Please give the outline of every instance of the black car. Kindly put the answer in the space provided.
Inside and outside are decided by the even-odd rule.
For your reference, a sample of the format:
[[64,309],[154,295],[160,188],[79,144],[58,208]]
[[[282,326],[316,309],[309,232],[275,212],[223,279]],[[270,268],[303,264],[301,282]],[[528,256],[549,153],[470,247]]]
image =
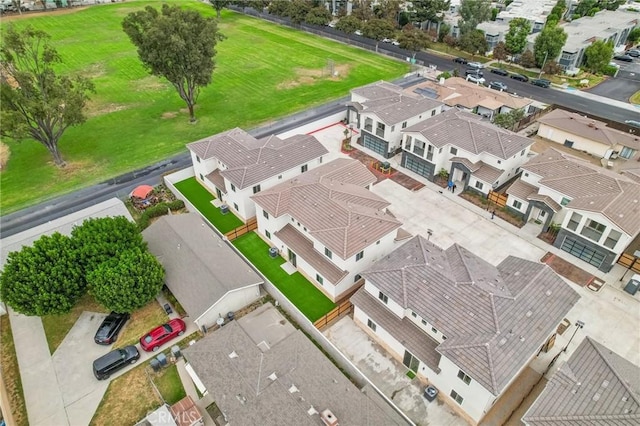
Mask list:
[[523,82],[528,82],[529,80],[530,79],[526,76],[521,74],[515,74],[515,73],[510,75],[510,78],[513,79]]
[[483,77],[483,72],[477,69],[467,69],[465,72],[465,76],[472,75],[480,77]]
[[533,79],[532,81],[531,79],[531,84],[541,87],[545,88],[549,88],[551,84],[552,83],[548,80],[544,79]]
[[464,58],[460,57],[458,57],[452,60],[456,63],[462,64],[465,65],[469,62]]
[[123,348],[117,349],[108,353],[97,359],[93,363],[93,370],[95,377],[99,380],[103,380],[109,378],[109,375],[123,368],[129,364],[133,364],[137,362],[140,357],[138,350],[135,346],[130,345]]
[[508,76],[509,74],[509,72],[503,69],[497,68],[491,68],[490,71],[492,73],[503,76]]
[[633,62],[633,57],[625,54],[626,55],[617,55],[612,58],[615,60],[627,62]]
[[103,320],[94,337],[94,341],[98,344],[105,345],[110,345],[116,340],[119,333],[131,315],[127,314],[128,313],[123,314],[112,312]]

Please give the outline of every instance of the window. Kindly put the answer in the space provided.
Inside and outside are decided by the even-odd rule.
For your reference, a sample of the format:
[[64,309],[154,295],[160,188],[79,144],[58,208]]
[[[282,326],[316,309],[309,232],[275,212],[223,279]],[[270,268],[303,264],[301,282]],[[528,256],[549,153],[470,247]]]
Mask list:
[[629,159],[635,154],[636,150],[633,149],[625,146],[626,147],[623,147],[619,154],[620,157],[627,159]]
[[408,150],[412,149],[411,148],[412,137],[407,135],[405,140],[404,149]]
[[430,161],[434,158],[433,157],[434,148],[432,145],[428,145],[427,148],[427,155],[426,159]]
[[323,156],[319,157],[319,163],[322,164],[323,162],[323,157],[321,157]]
[[234,203],[234,208],[237,212],[239,209],[239,208],[237,204],[238,203]]
[[615,230],[612,229],[609,233],[604,243],[604,246],[609,247],[607,248],[613,249],[619,240],[622,235],[619,231]]
[[391,132],[394,132],[395,130],[395,126],[392,126],[391,128]]
[[265,230],[265,236],[269,239],[271,239],[271,235],[269,231]]
[[388,302],[388,296],[384,294],[384,293],[380,291],[378,297],[383,303],[387,304]]
[[455,390],[452,390],[450,394],[451,397],[460,405],[461,405],[463,401],[463,397],[458,394]]
[[354,282],[356,282],[362,278],[360,274],[356,274],[354,278]]
[[422,325],[426,326],[427,325],[427,321],[423,319],[421,321]]
[[431,116],[434,116],[436,114],[436,110],[432,110],[431,112]]
[[588,220],[586,224],[582,229],[581,234],[582,235],[596,242],[600,240],[604,231],[607,227],[603,224],[601,224],[593,220]]
[[442,337],[443,340],[446,340],[447,338],[444,334]]
[[384,137],[385,133],[385,124],[380,122],[377,122],[376,131],[376,135],[380,137]]
[[196,159],[199,164],[201,161],[200,157],[198,156],[196,156]]
[[526,177],[530,176],[529,175],[529,173],[525,172],[524,175]]
[[570,201],[571,200],[565,197],[563,197],[561,201],[561,205],[564,206],[566,206]]
[[235,192],[236,190],[235,186],[232,182],[230,185],[232,191]]
[[267,211],[265,210],[263,210],[263,214],[264,218],[269,219],[269,215]]
[[497,164],[501,164],[501,160],[497,160]]
[[371,132],[372,131],[373,121],[371,118],[365,118],[365,122],[364,129]]
[[522,204],[520,201],[516,200],[514,200],[512,204],[513,207],[519,210],[520,208],[521,210]]
[[255,185],[253,188],[253,193],[255,194],[261,191],[261,189],[260,185]]
[[426,144],[425,142],[416,140],[414,143],[413,150],[413,152],[417,155],[421,157],[424,155],[424,152]]
[[582,219],[582,215],[579,214],[574,212],[571,217],[567,225],[567,228],[574,231],[576,230],[579,224]]
[[457,152],[457,148],[453,147],[450,148],[450,153],[453,155],[457,155],[458,151]]
[[407,121],[403,122],[401,128],[402,126],[402,130],[403,129],[407,127]]
[[482,182],[478,181],[476,181],[474,186],[476,186],[474,187],[480,190],[482,190],[484,185],[483,184]]
[[364,251],[359,252],[356,256],[356,261],[358,261],[362,259],[364,255]]
[[301,167],[301,173],[303,173],[307,171],[308,169],[308,165],[306,164],[302,166]]
[[279,175],[278,178],[279,180],[282,179],[282,175]]
[[375,332],[377,328],[377,325],[370,319],[368,319],[367,322],[367,326],[372,330]]
[[380,240],[379,239],[376,243],[376,245],[379,245],[380,244]]
[[204,178],[202,174],[199,174],[200,179],[203,181],[204,181]]
[[465,384],[469,385],[471,381],[471,378],[463,372],[465,371],[459,370],[457,377],[462,380]]
[[323,284],[323,277],[318,274],[316,274],[316,281],[321,284]]
[[411,311],[411,315],[415,318],[417,318],[417,314],[413,311]]
[[434,327],[431,328],[431,329],[433,333],[437,334],[438,332],[438,330]]
[[520,154],[522,156],[524,156],[526,150],[524,149],[523,149]]
[[329,249],[325,247],[325,251],[324,251],[326,256],[330,259],[332,258],[332,253],[330,249],[329,251]]

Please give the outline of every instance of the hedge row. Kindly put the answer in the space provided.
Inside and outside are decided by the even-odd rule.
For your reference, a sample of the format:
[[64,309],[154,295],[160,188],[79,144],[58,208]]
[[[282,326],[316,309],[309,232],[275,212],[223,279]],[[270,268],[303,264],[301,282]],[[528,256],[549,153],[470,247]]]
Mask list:
[[174,211],[181,210],[186,206],[182,200],[176,200],[171,202],[163,202],[148,208],[142,214],[138,222],[138,226],[141,231],[147,228],[150,224],[151,219],[162,216],[168,214],[168,210]]

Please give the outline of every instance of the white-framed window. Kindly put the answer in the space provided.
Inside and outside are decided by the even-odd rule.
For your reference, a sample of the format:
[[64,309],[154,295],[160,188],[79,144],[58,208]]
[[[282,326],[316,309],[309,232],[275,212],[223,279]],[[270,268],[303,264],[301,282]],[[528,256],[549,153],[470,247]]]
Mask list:
[[308,169],[308,165],[306,164],[302,166],[301,167],[301,173],[303,173],[307,171]]
[[604,246],[613,249],[616,245],[622,235],[619,231],[612,229],[609,233],[604,243]]
[[460,395],[454,390],[452,388],[450,395],[459,405],[462,405],[464,398]]
[[417,313],[416,313],[413,311],[411,311],[411,313],[412,317],[417,318]]
[[198,156],[196,156],[196,159],[199,164],[201,161],[200,157]]
[[316,281],[321,284],[323,284],[323,277],[318,274],[316,274]]
[[378,297],[383,303],[387,304],[388,302],[388,296],[384,294],[384,293],[380,291]]
[[422,325],[427,326],[427,321],[424,319],[421,320]]
[[474,186],[476,186],[474,187],[480,190],[482,190],[484,185],[483,184],[482,182],[478,181],[476,181]]
[[450,147],[450,154],[455,155],[457,155],[458,151],[456,147]]
[[438,330],[434,327],[431,328],[431,329],[434,334],[437,334],[438,332]]
[[571,217],[567,225],[567,228],[574,231],[576,230],[579,224],[582,219],[582,215],[579,214],[575,212],[573,212]]
[[570,199],[565,197],[563,197],[560,204],[563,206],[566,206],[570,201]]
[[271,239],[271,233],[267,230],[265,230],[265,236],[269,239]]
[[253,187],[253,192],[254,194],[260,192],[261,190],[261,186],[258,184]]
[[356,261],[357,261],[361,260],[364,256],[364,251],[362,251],[356,254]]
[[356,274],[354,277],[354,282],[356,282],[362,278],[360,274]]
[[204,181],[204,176],[201,174],[199,174],[199,176],[200,180]]
[[435,109],[431,111],[431,116],[434,116],[436,114],[436,110]]
[[239,208],[237,204],[237,203],[232,204],[234,205],[234,208],[237,212],[239,209]]
[[402,126],[402,130],[403,129],[407,127],[407,121],[403,122],[401,128]]
[[581,234],[582,235],[597,242],[601,239],[602,235],[606,228],[606,225],[600,223],[590,218],[582,229]]
[[326,256],[330,259],[332,258],[332,253],[330,249],[329,251],[329,249],[325,247],[325,248],[324,252]]
[[236,191],[235,185],[232,183],[230,185],[231,190],[234,192]]
[[370,319],[368,319],[367,322],[367,326],[372,330],[375,332],[377,328],[377,325]]
[[523,204],[519,201],[518,200],[514,200],[512,204],[513,207],[517,209],[521,209],[522,205]]
[[280,176],[279,174],[278,179],[281,180],[283,176],[281,174]]
[[263,210],[263,214],[264,218],[269,219],[269,213],[265,210]]
[[457,377],[462,380],[465,384],[469,385],[471,381],[471,379],[463,370],[459,370]]

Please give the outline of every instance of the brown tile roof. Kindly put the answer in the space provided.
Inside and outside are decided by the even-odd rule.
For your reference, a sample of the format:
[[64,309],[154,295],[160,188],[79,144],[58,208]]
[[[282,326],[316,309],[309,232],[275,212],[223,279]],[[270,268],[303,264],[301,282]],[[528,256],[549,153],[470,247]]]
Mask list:
[[633,236],[640,232],[640,184],[630,179],[624,175],[620,175],[579,160],[554,149],[550,148],[534,157],[521,167],[524,170],[541,176],[539,183],[562,194],[571,199],[566,207],[601,213],[629,235]]
[[478,161],[480,167],[474,172],[473,171],[473,176],[483,181],[491,184],[495,183],[498,178],[502,175],[503,171],[500,170],[481,161]]
[[506,191],[507,195],[512,195],[523,200],[527,200],[530,195],[537,193],[538,188],[525,182],[518,178]]
[[541,202],[545,204],[549,207],[555,212],[559,212],[562,208],[559,204],[555,202],[552,198],[546,195],[542,195],[537,193],[535,193],[528,196],[526,200],[533,200]]
[[406,309],[412,309],[448,337],[436,350],[448,358],[494,395],[499,395],[537,351],[580,297],[577,293],[546,265],[510,256],[495,267],[456,244],[445,250],[429,242],[421,236],[416,236],[364,272],[362,276]]
[[304,164],[328,153],[327,149],[312,135],[295,135],[283,140],[273,135],[258,140],[243,130],[238,128],[234,129],[188,144],[187,148],[203,159],[215,158],[222,162],[227,168],[220,173],[239,189],[250,187],[283,172]]
[[288,224],[274,234],[281,240],[294,252],[303,259],[322,276],[328,280],[332,284],[337,284],[349,273],[339,268],[325,256],[314,249],[312,241],[307,238],[290,224]]
[[400,319],[384,305],[363,288],[360,288],[349,300],[360,309],[364,311],[372,320],[405,346],[411,353],[423,362],[432,370],[439,373],[440,370],[439,365],[441,355],[435,350],[439,343],[430,337],[415,324],[407,318]]
[[205,176],[213,185],[221,191],[221,192],[226,193],[226,189],[225,185],[224,180],[220,172],[220,169],[216,169],[213,171]]
[[290,216],[305,226],[311,235],[337,255],[344,259],[349,258],[401,226],[400,222],[387,212],[388,202],[364,187],[375,183],[376,178],[361,162],[352,159],[340,158],[304,173],[295,178],[252,196],[254,202],[276,218],[285,214]]
[[170,411],[176,422],[180,426],[192,426],[198,419],[202,419],[203,417],[192,398],[188,395],[170,407]]
[[624,426],[634,426],[640,424],[640,368],[587,336],[568,360],[562,364],[547,384],[543,391],[521,419],[529,426],[615,425]]
[[606,123],[560,109],[556,109],[536,120],[544,124],[585,138],[612,147],[618,144],[638,150],[640,150],[640,137],[607,127]]
[[390,126],[401,123],[413,117],[415,117],[441,106],[441,102],[427,98],[420,98],[410,97],[406,95],[399,95],[381,99],[372,100],[362,103],[363,113],[370,113],[374,114],[384,123]]
[[430,142],[439,148],[449,144],[458,147],[474,154],[487,153],[502,159],[507,159],[533,144],[532,140],[505,129],[500,128],[490,123],[481,120],[480,116],[458,110],[454,108],[409,127],[402,132],[416,132],[421,134]]

